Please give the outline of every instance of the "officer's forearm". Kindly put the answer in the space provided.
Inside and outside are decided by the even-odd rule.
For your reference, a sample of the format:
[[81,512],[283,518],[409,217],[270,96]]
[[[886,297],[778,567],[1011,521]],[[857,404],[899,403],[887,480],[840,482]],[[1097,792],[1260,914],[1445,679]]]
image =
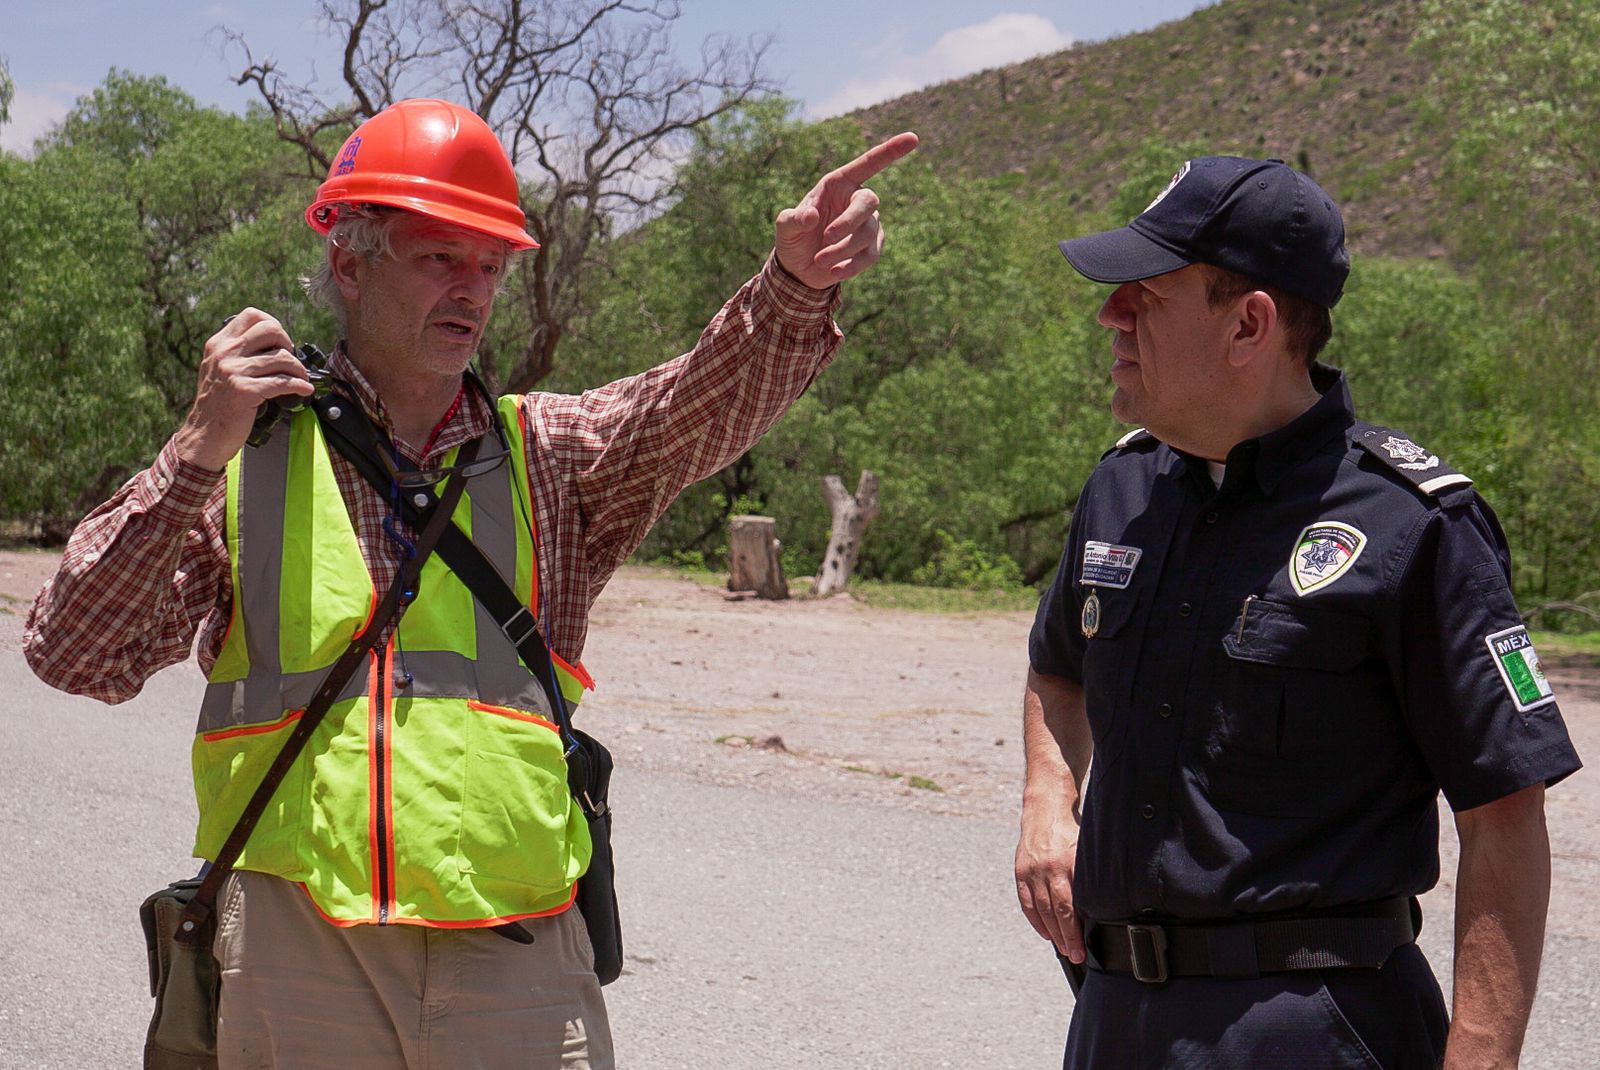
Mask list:
[[1541,784],[1497,801],[1456,815],[1461,848],[1457,879],[1453,1016],[1444,1070],[1480,1070],[1517,1065],[1537,983],[1550,889],[1550,858]]
[[1065,678],[1037,673],[1030,669],[1024,697],[1023,732],[1026,766],[1024,797],[1025,808],[1032,800],[1047,798],[1070,804],[1074,814],[1079,810],[1079,795],[1092,753],[1092,743],[1081,685]]
[[1077,849],[1081,788],[1092,750],[1082,689],[1075,682],[1030,671],[1024,695],[1023,713],[1026,768],[1020,831],[1015,866],[1019,902],[1026,917],[1040,935],[1052,941],[1058,951],[1074,964],[1085,961],[1082,926],[1074,908],[1072,885]]

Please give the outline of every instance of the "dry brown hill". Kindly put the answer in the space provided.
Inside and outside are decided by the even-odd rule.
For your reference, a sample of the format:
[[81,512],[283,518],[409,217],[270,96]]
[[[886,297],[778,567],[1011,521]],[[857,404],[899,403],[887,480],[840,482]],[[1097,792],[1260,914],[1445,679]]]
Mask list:
[[1144,33],[1085,45],[935,86],[856,113],[870,135],[915,128],[924,138],[924,153],[937,169],[1004,180],[1024,196],[1059,196],[1083,208],[1104,206],[1125,175],[1124,159],[1150,137],[1176,144],[1201,142],[1212,152],[1281,157],[1313,174],[1343,204],[1352,245],[1361,252],[1441,257],[1447,251],[1448,229],[1438,217],[1437,163],[1447,146],[1448,132],[1421,122],[1414,106],[1427,79],[1426,60],[1408,49],[1420,15],[1416,0],[1227,0]]

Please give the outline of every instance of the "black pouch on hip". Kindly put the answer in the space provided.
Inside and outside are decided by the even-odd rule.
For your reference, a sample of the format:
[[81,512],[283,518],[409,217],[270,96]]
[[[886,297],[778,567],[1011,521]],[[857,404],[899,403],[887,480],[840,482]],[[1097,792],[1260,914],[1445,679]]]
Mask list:
[[213,929],[195,943],[181,943],[175,939],[183,914],[202,882],[199,877],[177,881],[149,896],[138,910],[146,941],[151,992],[156,1000],[144,1049],[144,1066],[150,1070],[216,1070],[216,1029],[220,984],[219,969],[212,952],[214,919],[205,923]]
[[620,914],[615,891],[614,859],[610,840],[612,819],[608,798],[613,761],[609,751],[589,734],[573,728],[571,732],[578,745],[568,758],[569,787],[587,819],[593,850],[588,868],[577,884],[576,903],[583,917],[594,951],[594,969],[600,984],[608,985],[620,976],[623,959]]

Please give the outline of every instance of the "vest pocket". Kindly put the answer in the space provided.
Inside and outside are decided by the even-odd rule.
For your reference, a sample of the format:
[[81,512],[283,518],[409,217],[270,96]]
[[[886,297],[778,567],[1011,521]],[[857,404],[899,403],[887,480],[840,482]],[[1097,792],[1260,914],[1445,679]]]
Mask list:
[[568,831],[572,806],[559,736],[555,724],[529,712],[468,700],[466,754],[457,858],[461,872],[527,886],[542,894],[558,893],[571,885],[573,845]]
[[[197,735],[194,746],[194,777],[201,815],[196,837],[195,853],[198,857],[215,858],[286,740],[298,724],[303,711],[293,709],[275,721],[253,725],[233,726]],[[236,866],[298,879],[301,875],[297,851],[305,799],[305,766],[303,758],[290,767],[257,824]]]

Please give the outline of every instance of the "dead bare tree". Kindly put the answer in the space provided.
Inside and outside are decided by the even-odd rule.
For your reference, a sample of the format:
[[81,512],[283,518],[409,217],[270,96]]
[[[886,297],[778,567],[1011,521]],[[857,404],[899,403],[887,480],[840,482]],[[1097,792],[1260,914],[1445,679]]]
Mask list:
[[292,81],[273,58],[256,59],[240,34],[222,31],[248,64],[236,82],[255,86],[273,117],[280,137],[302,148],[311,174],[322,177],[345,134],[359,122],[406,96],[435,95],[474,109],[498,133],[524,182],[523,207],[541,250],[526,255],[505,296],[527,320],[513,351],[483,353],[485,373],[511,391],[527,391],[551,371],[559,343],[585,307],[585,281],[592,278],[605,236],[658,210],[670,193],[669,177],[696,127],[773,88],[761,73],[766,40],[707,39],[695,63],[685,65],[671,48],[671,27],[682,11],[678,0],[323,0],[320,16],[329,34],[344,41],[342,65],[331,99],[311,81]]
[[824,492],[830,507],[832,519],[829,543],[813,587],[813,594],[818,597],[826,597],[844,589],[857,561],[865,528],[879,515],[879,480],[877,475],[869,470],[862,470],[856,492],[851,496],[839,477],[831,474],[824,477]]

